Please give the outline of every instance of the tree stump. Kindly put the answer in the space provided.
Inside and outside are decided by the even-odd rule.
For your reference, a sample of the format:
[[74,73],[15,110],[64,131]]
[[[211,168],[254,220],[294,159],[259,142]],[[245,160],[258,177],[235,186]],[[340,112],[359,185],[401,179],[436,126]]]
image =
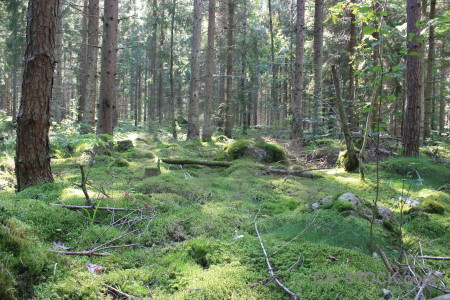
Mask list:
[[122,141],[118,141],[117,144],[117,148],[116,148],[118,152],[124,152],[128,150],[133,149],[134,146],[132,141],[130,140],[124,140]]

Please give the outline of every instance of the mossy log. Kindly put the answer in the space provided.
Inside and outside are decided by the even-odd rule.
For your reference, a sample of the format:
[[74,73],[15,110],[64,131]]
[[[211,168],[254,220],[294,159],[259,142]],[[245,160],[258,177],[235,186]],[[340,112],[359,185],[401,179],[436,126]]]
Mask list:
[[188,165],[190,164],[197,165],[213,166],[222,167],[229,167],[233,164],[231,162],[217,161],[202,161],[186,159],[166,159],[162,158],[161,161],[168,164]]

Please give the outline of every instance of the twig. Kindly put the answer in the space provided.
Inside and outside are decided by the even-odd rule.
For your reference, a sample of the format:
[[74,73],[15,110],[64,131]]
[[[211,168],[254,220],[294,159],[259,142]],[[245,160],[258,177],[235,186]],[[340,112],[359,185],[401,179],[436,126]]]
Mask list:
[[299,299],[298,295],[291,291],[279,281],[274,272],[273,268],[270,263],[266,250],[259,232],[256,220],[257,215],[255,218],[254,226],[262,249],[265,257],[266,263],[268,267],[269,271],[269,273],[273,278],[277,285],[281,287],[284,291],[290,295],[292,299],[297,300]]
[[123,292],[118,289],[111,286],[105,284],[106,287],[112,291],[125,297],[128,299],[130,299],[134,297]]
[[431,276],[432,273],[430,271],[427,276],[426,275],[424,282],[423,280],[423,284],[420,287],[418,292],[414,299],[414,300],[418,300],[422,297],[423,291],[427,285],[428,284],[429,276]]
[[111,255],[108,253],[100,253],[93,251],[65,251],[47,250],[50,252],[59,254],[70,255],[90,256],[102,256]]
[[55,203],[51,203],[49,204],[53,206],[57,206],[64,207],[70,209],[79,209],[98,210],[117,211],[139,211],[142,209],[131,209],[123,208],[107,207],[103,207],[87,206],[73,205],[59,204]]
[[427,256],[419,256],[419,258],[433,260],[450,260],[450,257],[443,257]]
[[390,273],[391,275],[395,274],[395,272],[386,256],[383,250],[377,245],[376,246],[376,247],[380,254],[383,261],[383,262]]

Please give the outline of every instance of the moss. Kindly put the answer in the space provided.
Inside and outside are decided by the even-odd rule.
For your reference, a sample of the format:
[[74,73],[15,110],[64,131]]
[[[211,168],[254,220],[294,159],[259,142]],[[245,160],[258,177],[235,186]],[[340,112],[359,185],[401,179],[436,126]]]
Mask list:
[[426,212],[436,214],[444,214],[445,210],[445,206],[441,203],[437,201],[426,199],[419,207],[419,208]]
[[[257,139],[255,140],[239,140],[229,144],[224,147],[222,151],[217,152],[214,158],[216,160],[235,160],[244,157],[244,156],[255,157],[266,163],[277,163],[275,162],[286,163],[288,159],[284,150],[281,146],[274,144],[268,143],[261,139]],[[255,149],[255,154],[249,151],[249,147]]]
[[340,152],[338,159],[338,164],[339,166],[344,168],[347,172],[351,172],[356,170],[358,168],[359,164],[358,158],[356,157],[356,153],[353,155],[349,155],[349,153],[347,150]]
[[134,148],[133,142],[130,140],[122,140],[117,142],[116,150],[119,152],[124,152],[130,150]]
[[287,158],[286,154],[284,150],[281,146],[274,144],[270,144],[268,143],[263,146],[263,150],[267,152],[267,156],[262,161],[270,163],[275,162],[285,163],[287,162]]
[[345,203],[342,201],[334,201],[333,204],[333,208],[337,210],[338,212],[349,211],[354,209],[354,207],[351,202],[349,203]]
[[111,166],[116,167],[127,167],[129,166],[129,162],[125,159],[123,158],[119,158],[115,160],[111,165]]

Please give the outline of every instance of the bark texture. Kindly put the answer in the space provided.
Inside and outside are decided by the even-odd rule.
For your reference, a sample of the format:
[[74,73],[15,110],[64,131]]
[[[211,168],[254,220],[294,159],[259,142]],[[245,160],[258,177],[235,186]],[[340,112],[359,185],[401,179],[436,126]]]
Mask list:
[[116,89],[115,79],[116,73],[117,52],[118,16],[118,0],[105,0],[104,9],[104,17],[103,40],[101,56],[101,69],[100,94],[98,114],[97,134],[104,134],[113,135],[113,119],[115,107]]
[[228,17],[227,40],[227,50],[226,73],[226,91],[225,118],[225,122],[224,135],[228,137],[228,138],[232,138],[233,120],[232,98],[232,88],[233,80],[232,82],[233,66],[233,41],[234,19],[235,5],[234,0],[229,0],[228,5]]
[[22,95],[19,112],[17,118],[17,137],[15,167],[17,182],[17,190],[21,191],[30,186],[41,183],[53,182],[53,178],[50,165],[50,144],[48,135],[50,124],[50,104],[52,96],[53,77],[56,60],[54,56],[56,25],[59,0],[30,0],[28,8],[27,43],[25,55]]

